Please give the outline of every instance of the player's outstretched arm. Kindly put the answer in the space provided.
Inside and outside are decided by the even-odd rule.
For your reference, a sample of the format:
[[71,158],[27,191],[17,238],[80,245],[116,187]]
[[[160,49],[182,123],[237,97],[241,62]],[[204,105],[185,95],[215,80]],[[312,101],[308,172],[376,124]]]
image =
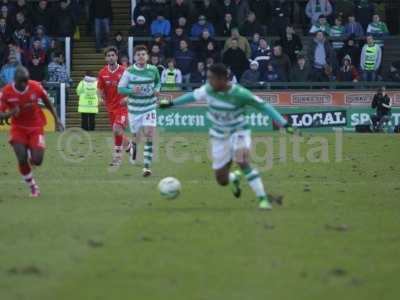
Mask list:
[[253,107],[267,115],[279,124],[280,126],[285,128],[288,133],[292,134],[294,133],[294,129],[291,124],[289,124],[287,120],[271,105],[265,102],[257,96],[252,93],[249,91],[243,88],[242,93],[242,95],[247,104]]
[[269,116],[274,120],[280,124],[281,126],[285,128],[287,133],[292,134],[294,134],[294,130],[295,131],[292,125],[285,119],[283,117],[273,106],[267,103],[263,103],[261,110],[263,112]]
[[193,92],[190,92],[179,97],[172,101],[164,99],[165,100],[160,100],[159,107],[162,108],[167,108],[172,106],[183,105],[197,101]]

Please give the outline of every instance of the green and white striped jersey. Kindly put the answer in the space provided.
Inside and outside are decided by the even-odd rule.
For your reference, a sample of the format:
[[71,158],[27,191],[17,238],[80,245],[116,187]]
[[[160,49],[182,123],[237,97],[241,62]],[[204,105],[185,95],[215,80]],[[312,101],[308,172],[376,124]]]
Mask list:
[[207,116],[211,122],[210,135],[215,138],[225,138],[235,132],[241,130],[249,129],[249,127],[245,113],[248,106],[253,107],[258,110],[264,111],[269,105],[264,102],[258,97],[245,88],[234,83],[228,92],[215,92],[209,84],[206,84],[193,92],[193,97],[197,100],[202,100],[207,102],[208,106]]
[[161,85],[160,76],[158,70],[155,66],[147,64],[144,68],[140,68],[134,64],[134,65],[127,69],[122,76],[119,83],[118,88],[119,93],[128,96],[128,112],[136,115],[145,113],[157,109],[155,93],[160,91]]
[[332,45],[335,50],[340,49],[344,46],[344,42],[341,40],[339,40],[339,38],[343,38],[345,34],[345,30],[344,26],[339,26],[335,25],[331,27],[329,33],[328,33],[331,38],[337,38],[336,40],[332,41]]

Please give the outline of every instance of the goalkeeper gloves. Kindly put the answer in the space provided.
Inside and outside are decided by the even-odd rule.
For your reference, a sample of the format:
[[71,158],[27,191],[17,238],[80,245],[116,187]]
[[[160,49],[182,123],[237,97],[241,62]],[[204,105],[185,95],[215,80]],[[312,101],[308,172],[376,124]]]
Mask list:
[[163,109],[168,108],[172,106],[173,106],[173,102],[171,100],[167,99],[163,98],[165,99],[160,99],[159,104],[159,108]]
[[291,124],[287,123],[284,127],[287,133],[289,134],[293,134],[295,133],[295,129],[294,128]]

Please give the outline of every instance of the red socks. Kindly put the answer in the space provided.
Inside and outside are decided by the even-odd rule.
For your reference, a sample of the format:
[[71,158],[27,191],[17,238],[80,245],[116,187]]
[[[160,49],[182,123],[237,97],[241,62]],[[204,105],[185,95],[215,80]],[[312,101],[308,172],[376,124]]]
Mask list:
[[22,176],[25,176],[29,174],[30,172],[31,174],[31,168],[29,164],[20,164],[19,166],[19,170]]
[[122,149],[123,137],[124,139],[123,135],[116,135],[114,138],[114,149],[118,152],[120,152]]
[[35,181],[33,178],[32,171],[31,173],[31,168],[29,164],[21,164],[23,165],[19,165],[19,170],[25,182],[31,187],[36,185]]

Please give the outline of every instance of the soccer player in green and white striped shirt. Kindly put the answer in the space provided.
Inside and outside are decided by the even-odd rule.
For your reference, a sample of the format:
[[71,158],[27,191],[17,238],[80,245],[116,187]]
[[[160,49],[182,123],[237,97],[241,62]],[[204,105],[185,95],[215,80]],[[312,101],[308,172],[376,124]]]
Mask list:
[[137,144],[142,133],[145,141],[144,150],[144,163],[143,176],[146,177],[152,174],[150,167],[152,162],[153,154],[153,141],[157,124],[156,111],[157,106],[156,102],[161,88],[161,83],[158,69],[154,66],[147,64],[149,57],[147,48],[144,46],[135,46],[134,53],[135,64],[133,65],[124,72],[118,86],[118,90],[120,94],[128,96],[127,100],[128,112],[129,126],[133,136],[132,144],[133,144],[131,155],[131,163],[135,163]]
[[[209,131],[212,143],[212,152],[213,166],[217,182],[223,186],[231,184],[233,188],[233,192],[236,197],[240,197],[241,192],[240,185],[240,179],[244,175],[259,201],[259,207],[262,209],[272,209],[271,202],[278,200],[273,197],[266,194],[263,183],[257,170],[250,165],[251,132],[247,123],[245,115],[247,107],[252,107],[268,115],[282,126],[286,128],[289,133],[293,133],[293,129],[283,117],[270,105],[266,103],[246,89],[239,85],[230,83],[226,67],[222,64],[215,64],[209,68],[208,75],[208,83],[191,93],[186,94],[178,98],[174,102],[164,101],[160,102],[160,108],[164,108],[170,106],[180,105],[200,100],[205,100],[208,104],[208,118],[212,121],[212,126]],[[239,165],[240,170],[230,172],[232,161]]]

